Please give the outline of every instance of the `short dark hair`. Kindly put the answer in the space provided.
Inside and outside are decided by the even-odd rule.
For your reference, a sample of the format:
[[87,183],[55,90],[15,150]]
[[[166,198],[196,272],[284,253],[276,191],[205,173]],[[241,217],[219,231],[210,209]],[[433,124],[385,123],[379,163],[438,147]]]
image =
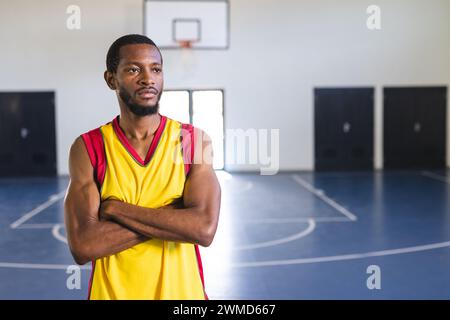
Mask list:
[[120,61],[120,50],[123,46],[131,44],[148,44],[156,47],[160,53],[161,59],[162,64],[162,56],[161,52],[158,47],[151,39],[146,36],[137,34],[129,34],[119,38],[113,42],[108,51],[106,59],[106,63],[107,71],[114,73],[116,72]]

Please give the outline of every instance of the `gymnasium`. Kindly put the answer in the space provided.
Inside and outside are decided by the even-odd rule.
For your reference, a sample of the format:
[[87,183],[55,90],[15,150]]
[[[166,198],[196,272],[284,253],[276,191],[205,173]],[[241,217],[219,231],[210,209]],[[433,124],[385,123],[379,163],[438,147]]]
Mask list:
[[152,39],[159,47],[164,61],[164,88],[159,105],[161,115],[202,129],[211,137],[214,154],[213,166],[221,188],[220,219],[212,245],[200,248],[206,292],[210,300],[450,299],[450,123],[448,89],[450,82],[450,0],[342,0],[185,0],[19,0],[0,3],[0,299],[87,299],[92,268],[91,264],[77,265],[69,250],[63,207],[69,183],[69,150],[77,137],[114,119],[120,112],[116,95],[108,88],[103,77],[107,50],[116,39],[126,34],[142,34]]

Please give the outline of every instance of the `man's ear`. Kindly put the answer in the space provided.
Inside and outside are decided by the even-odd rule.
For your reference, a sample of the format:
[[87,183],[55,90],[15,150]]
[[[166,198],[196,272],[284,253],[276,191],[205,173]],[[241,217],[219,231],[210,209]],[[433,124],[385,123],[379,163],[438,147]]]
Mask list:
[[104,78],[108,86],[111,90],[116,90],[116,87],[114,75],[113,73],[109,71],[105,71],[104,74]]

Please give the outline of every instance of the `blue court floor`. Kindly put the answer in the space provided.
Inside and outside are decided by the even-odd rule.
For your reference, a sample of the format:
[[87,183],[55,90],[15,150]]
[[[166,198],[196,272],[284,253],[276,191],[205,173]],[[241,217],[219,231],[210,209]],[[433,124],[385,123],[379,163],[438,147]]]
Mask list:
[[[201,248],[207,292],[211,299],[450,299],[450,175],[448,171],[405,171],[330,173],[296,172],[265,176],[250,174],[229,174],[219,170],[218,174],[222,187],[222,210],[216,238],[210,248]],[[68,250],[63,221],[63,200],[68,182],[68,177],[52,178],[0,179],[0,299],[86,299],[91,266],[82,266],[80,289],[67,289],[66,281],[73,273],[67,273],[67,267],[75,264]],[[380,289],[369,289],[367,283],[372,274],[367,273],[368,266],[377,266]]]

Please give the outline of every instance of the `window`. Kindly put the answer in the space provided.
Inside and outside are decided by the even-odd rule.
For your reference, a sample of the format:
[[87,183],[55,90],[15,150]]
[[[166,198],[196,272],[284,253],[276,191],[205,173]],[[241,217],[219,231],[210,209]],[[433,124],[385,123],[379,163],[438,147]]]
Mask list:
[[214,151],[214,161],[213,165],[214,169],[224,169],[224,136],[223,101],[223,90],[168,90],[163,93],[160,103],[160,110],[161,114],[178,121],[186,123],[190,123],[206,132],[211,137]]
[[161,97],[160,104],[160,113],[168,117],[181,122],[186,123],[190,123],[190,116],[189,95],[189,91],[164,91]]

